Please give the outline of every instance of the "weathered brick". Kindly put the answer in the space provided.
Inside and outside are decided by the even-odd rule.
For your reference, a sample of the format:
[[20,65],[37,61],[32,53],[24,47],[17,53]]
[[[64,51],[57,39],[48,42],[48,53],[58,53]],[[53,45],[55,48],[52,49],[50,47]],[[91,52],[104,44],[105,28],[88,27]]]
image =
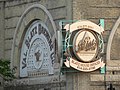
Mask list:
[[110,4],[112,6],[120,6],[120,0],[108,0],[108,4]]
[[89,3],[89,5],[107,5],[108,4],[108,0],[89,0],[91,1],[87,0],[83,0]]
[[5,39],[13,38],[15,30],[15,28],[10,28],[12,29],[6,29],[5,32]]
[[27,3],[29,4],[20,5],[12,7],[5,8],[5,18],[14,17],[19,16],[23,15],[22,14],[25,10],[26,9],[30,6],[34,4],[35,3]]
[[116,18],[120,15],[119,8],[89,8],[89,9],[87,13],[88,18]]
[[74,0],[73,3],[73,19],[77,20],[75,19],[79,20],[77,19],[86,19],[87,18],[86,15],[87,17],[87,12],[89,4],[89,2],[87,2],[84,0]]
[[101,90],[105,90],[105,86],[103,85],[104,86],[99,85],[101,86],[90,86],[90,90],[97,90],[95,89]]
[[[5,18],[16,17],[16,16],[21,16],[23,13],[30,6],[35,4],[41,4],[45,6],[47,4],[45,1],[39,1],[39,2],[35,2],[35,0],[34,0],[34,2],[25,3],[25,4],[19,4],[19,5],[16,5],[11,7],[7,7],[5,8]],[[37,1],[37,0],[36,0]],[[18,2],[19,3],[19,2]]]
[[20,5],[18,6],[5,8],[5,18],[7,18],[12,17],[21,16],[21,15],[24,11],[24,6]]
[[10,60],[11,58],[11,54],[12,50],[5,50],[5,59],[6,59]]
[[5,19],[5,26],[6,30],[8,28],[15,28],[18,22],[20,17],[13,17],[15,18]]
[[63,8],[59,8],[51,10],[49,10],[54,20],[57,19],[65,18],[66,16],[66,8],[64,6]]
[[5,50],[9,50],[13,48],[12,47],[13,40],[5,40]]
[[5,7],[13,7],[19,5],[27,4],[27,3],[39,1],[40,0],[15,0],[14,2],[12,1],[7,1],[5,5]]
[[[110,75],[106,75],[105,79],[106,77],[106,81],[120,81],[120,76],[118,75],[108,74]],[[99,75],[95,74],[93,76],[92,74],[90,78],[92,82],[93,81],[97,81],[100,82],[100,81],[104,82],[104,75],[100,75],[99,73]]]
[[[39,19],[43,21],[44,23],[45,19],[45,16],[46,18],[45,12],[37,8],[32,9],[29,13],[28,12],[24,18],[23,23],[27,23],[27,25],[30,21],[31,23],[31,20],[35,19]],[[40,16],[41,14],[41,18]]]
[[[52,9],[62,7],[66,6],[66,0],[48,0],[47,4],[48,2],[47,7],[47,9]],[[52,2],[52,3],[51,4],[51,2]]]

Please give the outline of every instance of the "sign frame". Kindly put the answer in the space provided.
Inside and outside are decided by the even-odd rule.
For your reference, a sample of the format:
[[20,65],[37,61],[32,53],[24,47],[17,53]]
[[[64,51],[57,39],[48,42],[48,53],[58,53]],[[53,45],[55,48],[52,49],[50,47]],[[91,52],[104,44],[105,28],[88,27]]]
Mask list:
[[[74,31],[79,30],[78,32],[83,29],[87,29],[93,31],[91,32],[95,32],[94,33],[98,40],[97,39],[98,43],[98,49],[94,58],[87,62],[84,62],[86,61],[79,59],[81,58],[76,57],[75,53],[73,50],[74,54],[73,56],[71,53],[72,52],[68,50],[72,47],[71,46],[66,46],[66,50],[65,50],[66,52],[62,55],[65,56],[66,56],[66,61],[64,62],[65,66],[69,68],[70,67],[71,67],[80,71],[87,72],[93,71],[99,68],[103,68],[105,65],[105,63],[103,62],[101,54],[103,53],[104,49],[104,44],[102,34],[104,30],[103,27],[96,24],[87,20],[79,20],[72,24],[65,24],[67,25],[63,28],[66,29],[66,32],[70,32],[70,37],[71,35]],[[99,66],[93,69],[85,70],[75,68],[74,65],[71,64],[71,59],[73,59],[80,63],[84,64],[93,63],[97,61],[100,61],[99,65],[97,65]],[[73,44],[72,48],[74,48],[74,45],[75,39],[73,39],[73,43],[72,46]],[[68,42],[69,40],[68,41],[65,43],[70,43],[67,45],[71,44],[70,45],[72,44],[69,42]]]

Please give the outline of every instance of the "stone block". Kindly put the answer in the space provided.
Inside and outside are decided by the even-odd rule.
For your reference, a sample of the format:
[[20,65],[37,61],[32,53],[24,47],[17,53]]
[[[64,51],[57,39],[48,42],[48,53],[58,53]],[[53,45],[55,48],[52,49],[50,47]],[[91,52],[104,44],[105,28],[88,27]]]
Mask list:
[[6,30],[8,28],[15,28],[19,20],[19,17],[13,17],[15,18],[5,19],[5,26]]
[[[32,9],[30,12],[28,12],[24,18],[23,22],[25,26],[26,25],[29,24],[32,20],[37,19],[39,19],[43,21],[44,22],[46,18],[45,13],[41,10],[37,8]],[[41,17],[40,18],[40,16],[41,16]]]
[[120,75],[118,75],[108,74],[104,76],[105,75],[99,75],[95,74],[97,75],[93,74],[95,75],[91,75],[90,80],[96,82],[104,82],[104,80],[109,81],[115,82],[119,82],[120,80]]
[[5,40],[5,50],[11,50],[12,48],[12,46],[13,40]]
[[11,7],[5,8],[5,18],[8,18],[21,16],[22,12],[23,14],[24,8],[21,4],[20,6]]
[[115,6],[120,6],[120,0],[108,0],[108,5]]
[[29,3],[17,5],[13,7],[6,7],[5,10],[5,18],[17,17],[21,16],[26,9],[30,6],[37,3],[38,2],[33,2],[35,3]]
[[[108,63],[107,67],[106,68],[107,71],[120,71],[120,67],[118,66],[113,66]],[[119,61],[118,64],[120,64]],[[108,60],[107,62],[109,62]]]
[[73,0],[66,0],[66,11],[67,15],[66,19],[68,20],[72,20],[73,19],[72,17],[73,15],[72,16],[73,12],[72,14],[73,10],[73,8],[72,10],[73,6],[72,4]]
[[[87,2],[88,1],[90,6],[91,5],[107,5],[108,4],[108,0],[91,0],[89,1],[90,0],[85,0]],[[81,0],[81,1],[82,1],[83,0]]]
[[100,81],[98,82],[104,81],[104,75],[98,75],[100,74],[96,75],[92,75],[91,74],[90,81]]
[[66,6],[66,0],[48,0],[47,4],[48,2],[47,7],[47,9],[52,9],[62,7]]
[[[35,9],[28,13],[28,14],[27,18],[25,18],[26,21],[26,19],[31,17],[30,15],[34,16],[34,18],[42,20],[44,23],[46,21],[47,17],[47,16],[44,11],[41,10],[37,8],[35,8]],[[31,20],[32,20],[32,19],[31,18]]]
[[105,86],[90,86],[90,89],[88,90],[105,90]]
[[87,11],[88,18],[106,18],[104,19],[108,18],[107,19],[113,18],[117,18],[119,15],[119,8],[89,8],[88,13]]
[[95,2],[98,3],[99,1],[103,2],[101,1],[103,0],[96,1],[92,1],[94,2],[87,0],[74,0],[73,3],[73,19],[88,19],[89,18],[88,15],[88,11],[92,12],[90,9],[90,7],[91,3]]
[[120,81],[120,76],[118,75],[110,75],[106,76],[106,81]]
[[14,37],[15,28],[9,28],[11,29],[6,29],[5,32],[5,39],[9,39]]
[[106,2],[109,0],[89,0],[91,1],[87,0],[82,1],[84,0],[75,0],[79,3],[89,3],[89,5],[105,5],[109,2]]
[[25,4],[30,3],[37,2],[39,0],[15,0],[14,2],[12,1],[7,1],[5,5],[5,7],[12,7]]
[[5,59],[10,60],[11,58],[11,50],[5,50]]
[[54,9],[53,10],[49,10],[49,11],[51,14],[54,20],[57,19],[67,18],[66,17],[66,8],[64,7],[60,8]]

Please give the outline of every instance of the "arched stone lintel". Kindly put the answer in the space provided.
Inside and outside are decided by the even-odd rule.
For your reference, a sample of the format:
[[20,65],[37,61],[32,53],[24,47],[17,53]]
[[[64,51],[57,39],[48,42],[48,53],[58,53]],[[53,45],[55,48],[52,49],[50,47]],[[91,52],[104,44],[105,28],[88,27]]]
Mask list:
[[[113,65],[111,64],[115,62],[113,61],[111,61],[110,55],[112,42],[116,31],[118,27],[120,24],[120,15],[112,29],[108,40],[106,52],[106,57],[107,65],[109,66]],[[117,63],[118,64],[120,64],[119,60]]]
[[108,40],[106,53],[106,60],[110,60],[110,52],[111,46],[113,39],[115,33],[120,23],[120,15],[119,17],[112,29]]
[[17,33],[19,32],[19,29],[24,18],[25,16],[26,18],[27,13],[29,13],[32,9],[37,8],[41,10],[47,14],[53,27],[55,34],[54,38],[55,37],[56,39],[56,27],[52,17],[48,10],[42,5],[40,4],[35,4],[31,6],[26,9],[21,16],[18,22],[15,30],[13,43],[12,46],[11,60],[12,64],[11,62],[11,69],[13,66],[14,60],[14,58],[15,60],[14,55],[16,44]]

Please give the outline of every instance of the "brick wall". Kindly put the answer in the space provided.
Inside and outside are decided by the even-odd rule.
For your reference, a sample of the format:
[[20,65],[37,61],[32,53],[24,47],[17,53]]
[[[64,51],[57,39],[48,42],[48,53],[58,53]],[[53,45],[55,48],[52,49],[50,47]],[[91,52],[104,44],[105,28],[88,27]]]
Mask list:
[[[43,5],[48,9],[52,16],[54,20],[58,30],[59,28],[59,21],[65,19],[71,19],[71,6],[69,0],[21,0],[11,1],[7,0],[3,2],[1,0],[1,12],[5,12],[0,14],[5,14],[0,16],[3,20],[0,24],[2,26],[3,26],[1,30],[3,30],[1,34],[2,35],[3,35],[2,33],[6,34],[5,35],[0,37],[1,38],[1,42],[0,43],[2,43],[1,46],[0,56],[2,56],[6,58],[6,59],[10,59],[11,58],[11,54],[12,46],[13,38],[16,26],[19,19],[23,12],[30,6],[34,4],[38,4],[38,3]],[[4,42],[3,40],[4,37]],[[4,51],[4,56],[3,54]]]
[[[99,19],[104,19],[105,21],[105,31],[103,35],[105,47],[104,61],[106,58],[106,51],[108,39],[111,31],[116,21],[120,15],[120,1],[118,0],[73,0],[73,19],[77,20],[80,19],[86,19],[92,21],[97,24],[99,24]],[[119,71],[116,72],[118,76],[116,78],[112,73],[112,72],[107,71],[106,77],[104,74],[100,74],[100,70],[95,71],[90,73],[83,73],[81,72],[74,75],[78,76],[78,80],[75,81],[80,81],[79,84],[75,83],[74,83],[75,85],[74,86],[75,90],[78,88],[81,88],[81,90],[85,89],[83,90],[106,90],[104,89],[108,87],[106,87],[105,86],[104,80],[107,78],[108,82],[106,82],[106,85],[108,86],[110,80],[116,81],[115,80],[115,79],[118,80],[119,72]],[[119,56],[118,54],[120,53],[118,49],[119,47],[119,42],[120,38],[117,37],[116,41],[114,38],[114,43],[112,47],[113,47],[111,57],[115,58],[119,58]],[[115,82],[110,82],[112,83],[116,86],[116,90],[119,90],[120,87],[117,87],[118,84],[117,81]],[[90,83],[80,84],[83,82],[88,82]],[[85,75],[89,76],[85,78],[84,77]],[[120,29],[118,29],[118,35]],[[95,76],[97,76],[96,78],[95,80]],[[94,79],[94,80],[92,79],[93,77]],[[113,51],[114,49],[114,53]],[[82,81],[81,79],[82,77]],[[110,76],[107,76],[108,75]]]
[[[0,3],[0,59],[1,57],[4,58],[9,59],[11,58],[11,54],[13,38],[16,26],[19,19],[24,11],[30,6],[34,4],[41,4],[45,6],[49,11],[53,17],[54,20],[58,30],[59,28],[59,21],[65,19],[76,19],[74,20],[82,19],[86,19],[94,22],[95,23],[99,23],[99,19],[101,19],[101,18],[105,20],[105,30],[104,34],[105,52],[108,40],[109,35],[113,26],[120,15],[120,1],[118,0],[1,0]],[[103,79],[93,76],[94,75],[101,75],[98,69],[97,71],[89,73],[81,73],[83,72],[77,73],[67,73],[67,82],[66,84],[67,88],[63,87],[60,89],[67,90],[105,90]],[[117,86],[119,82],[118,83],[114,82],[114,83],[116,86],[116,90],[119,90],[120,87],[118,86]],[[59,88],[54,87],[53,90],[58,90],[61,88],[57,87]],[[30,86],[27,87],[28,89],[32,88],[31,86],[29,87]],[[111,75],[111,72],[107,72],[107,73]],[[117,78],[114,78],[114,80],[118,80]],[[119,75],[119,72],[117,72],[117,75]],[[38,90],[42,90],[44,89],[40,89]],[[5,89],[9,90],[8,88]],[[104,77],[104,76],[105,75],[101,76]],[[102,82],[100,81],[101,79],[102,81]],[[13,90],[13,88],[10,89]]]
[[[59,30],[59,21],[65,19],[70,19],[72,18],[71,11],[71,7],[72,5],[71,0],[4,0],[0,1],[0,45],[0,58],[2,57],[10,60],[11,58],[12,49],[13,39],[17,23],[24,11],[30,6],[36,4],[40,4],[46,7],[51,14],[55,23],[57,27],[57,30]],[[59,83],[61,82],[56,83],[52,82],[54,83],[42,84],[40,84],[37,86],[33,84],[28,86],[24,85],[23,84],[24,88],[21,87],[23,86],[16,85],[19,87],[14,87],[14,85],[5,87],[5,90],[17,90],[15,89],[22,90],[20,89],[28,90],[26,89],[33,90],[44,90],[45,86],[46,88],[46,90],[50,90],[48,89],[51,88],[51,90],[65,90],[65,82]],[[30,16],[34,16],[35,13],[34,13]]]

